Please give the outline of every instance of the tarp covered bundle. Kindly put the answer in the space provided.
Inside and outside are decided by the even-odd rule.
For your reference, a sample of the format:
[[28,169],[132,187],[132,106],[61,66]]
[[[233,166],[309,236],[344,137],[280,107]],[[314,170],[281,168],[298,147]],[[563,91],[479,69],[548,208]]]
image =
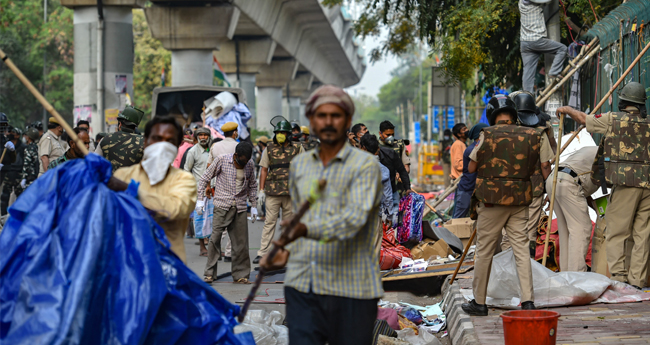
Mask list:
[[425,198],[421,195],[416,193],[410,193],[406,196],[401,198],[399,206],[399,211],[402,217],[402,220],[397,230],[397,239],[400,244],[404,244],[410,242],[416,244],[423,240],[422,226],[422,222]]
[[111,163],[92,153],[84,159],[72,160],[48,172],[31,185],[9,210],[10,217],[0,236],[0,343],[7,344],[255,344],[250,333],[234,335],[233,330],[239,307],[228,302],[184,265],[173,253],[163,231],[138,201],[128,193],[115,193],[105,186],[111,175]]

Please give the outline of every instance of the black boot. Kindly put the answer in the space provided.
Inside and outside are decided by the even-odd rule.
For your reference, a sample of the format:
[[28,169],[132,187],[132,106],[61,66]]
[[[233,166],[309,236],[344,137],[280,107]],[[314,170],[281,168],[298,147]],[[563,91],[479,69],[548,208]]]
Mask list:
[[521,302],[521,309],[524,310],[536,310],[536,308],[533,302],[531,301]]
[[259,264],[260,260],[261,260],[262,256],[259,256],[259,255],[253,260],[253,264]]
[[473,300],[468,303],[461,304],[461,308],[467,313],[472,316],[487,316],[488,314],[488,310],[486,305],[484,304],[479,304],[474,300]]

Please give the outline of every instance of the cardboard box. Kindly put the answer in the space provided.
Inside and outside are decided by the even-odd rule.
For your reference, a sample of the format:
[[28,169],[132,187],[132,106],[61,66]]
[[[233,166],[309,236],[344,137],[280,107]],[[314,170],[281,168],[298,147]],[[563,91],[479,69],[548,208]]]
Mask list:
[[420,259],[428,260],[431,257],[437,255],[443,258],[454,254],[453,250],[449,246],[443,239],[436,241],[426,238],[425,239],[412,249],[411,248],[411,253],[413,260]]
[[444,227],[457,236],[462,242],[464,247],[466,246],[468,241],[472,234],[474,221],[469,218],[460,218],[456,219],[452,219],[443,225]]

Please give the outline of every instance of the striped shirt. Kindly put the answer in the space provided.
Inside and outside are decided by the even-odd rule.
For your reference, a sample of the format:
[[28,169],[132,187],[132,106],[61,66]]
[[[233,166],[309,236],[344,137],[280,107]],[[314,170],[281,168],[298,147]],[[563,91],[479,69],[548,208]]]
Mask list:
[[215,207],[226,210],[235,205],[239,213],[247,210],[247,199],[255,206],[257,202],[257,183],[254,173],[254,164],[252,160],[249,160],[244,168],[244,181],[242,190],[237,190],[236,186],[237,170],[234,164],[233,154],[225,154],[215,158],[211,165],[207,169],[201,178],[198,185],[198,200],[204,200],[205,196],[205,190],[211,179],[216,178],[213,202]]
[[518,5],[521,16],[520,41],[536,41],[542,38],[546,38],[547,34],[543,9],[543,5],[534,3],[528,0],[520,0]]
[[319,156],[319,148],[297,155],[291,162],[289,177],[290,190],[294,211],[306,200],[314,183],[320,179],[326,179],[327,185],[321,198],[314,204],[301,220],[307,227],[307,235],[286,246],[291,253],[288,264],[285,284],[301,292],[336,296],[359,299],[372,299],[381,297],[383,293],[380,277],[378,252],[374,246],[379,223],[379,206],[382,192],[381,175],[378,160],[370,154],[354,148],[347,143],[325,167]]

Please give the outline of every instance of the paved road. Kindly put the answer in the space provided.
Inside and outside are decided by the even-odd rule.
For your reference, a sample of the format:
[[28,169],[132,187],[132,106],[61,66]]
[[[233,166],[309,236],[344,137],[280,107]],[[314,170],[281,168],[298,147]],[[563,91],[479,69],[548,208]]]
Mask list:
[[[199,256],[200,252],[199,245],[195,245],[196,239],[189,239],[185,238],[185,243],[187,259],[187,266],[191,268],[196,274],[202,278],[207,258]],[[244,285],[228,283],[215,283],[211,284],[220,294],[233,303],[240,301],[246,298],[252,285]],[[253,270],[257,265],[252,264],[252,260],[256,257],[260,245],[263,221],[257,221],[254,223],[248,220],[249,240],[249,252],[252,268]],[[285,312],[285,304],[253,304],[250,310],[261,309],[269,312],[275,310],[280,311],[284,316]],[[231,264],[223,262],[223,260],[218,262],[218,274],[226,273],[231,271]],[[259,290],[266,289],[282,289],[284,284],[262,284]],[[279,237],[279,226],[276,232],[276,237]]]

